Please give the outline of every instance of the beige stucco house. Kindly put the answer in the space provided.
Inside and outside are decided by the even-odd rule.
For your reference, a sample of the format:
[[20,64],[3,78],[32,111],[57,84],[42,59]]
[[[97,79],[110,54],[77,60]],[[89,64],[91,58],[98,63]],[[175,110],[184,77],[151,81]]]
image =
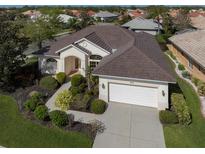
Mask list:
[[169,38],[169,44],[167,45],[169,50],[174,54],[179,62],[183,64],[186,68],[192,75],[193,76],[204,81],[205,81],[205,31],[203,30],[198,30],[196,31],[188,32],[176,35]]
[[94,26],[90,26],[71,35],[67,35],[53,42],[38,53],[39,57],[39,67],[42,73],[47,73],[54,74],[58,72],[64,72],[67,74],[72,74],[73,72],[77,72],[85,76],[86,76],[86,71],[89,65],[91,67],[95,76],[99,76],[99,98],[109,102],[125,103],[130,104],[139,105],[161,109],[165,109],[169,107],[169,83],[175,83],[174,75],[171,73],[170,69],[158,44],[152,35],[143,32],[137,33],[119,26],[109,25],[96,25]]

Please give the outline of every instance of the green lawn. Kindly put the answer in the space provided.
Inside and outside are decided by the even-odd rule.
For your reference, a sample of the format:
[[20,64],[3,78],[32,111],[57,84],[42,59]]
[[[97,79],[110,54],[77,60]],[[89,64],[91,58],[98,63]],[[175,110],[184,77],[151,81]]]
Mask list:
[[92,147],[92,140],[85,135],[80,133],[74,132],[66,132],[58,128],[49,128],[36,124],[32,123],[31,121],[26,119],[22,117],[17,108],[16,102],[10,96],[0,95],[0,144],[1,146],[10,147]]
[[[200,109],[200,102],[198,97],[192,86],[185,81],[177,77],[177,80],[178,84],[182,91],[186,99],[186,101],[191,111],[192,115],[192,124],[191,124],[187,127],[179,125],[165,125],[164,127],[164,131],[166,146],[169,147],[205,147],[205,120],[202,116]],[[172,67],[174,68],[172,61]]]

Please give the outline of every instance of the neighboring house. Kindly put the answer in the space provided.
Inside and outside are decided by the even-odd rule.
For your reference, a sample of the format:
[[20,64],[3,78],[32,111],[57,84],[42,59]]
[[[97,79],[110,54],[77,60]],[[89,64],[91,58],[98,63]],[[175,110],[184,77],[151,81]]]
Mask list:
[[61,14],[57,17],[61,19],[63,23],[67,23],[70,19],[75,18],[69,15],[63,14]]
[[[160,109],[165,109],[169,107],[168,101],[169,95],[169,83],[175,83],[175,79],[156,40],[155,37],[147,33],[142,32],[138,33],[119,27],[121,26],[107,25],[97,25],[93,26],[90,26],[70,35],[65,36],[52,43],[39,52],[38,50],[39,60],[39,66],[43,74],[44,73],[51,73],[64,72],[69,75],[73,72],[77,72],[86,77],[86,71],[89,65],[94,70],[92,75],[99,76],[99,98],[109,102],[109,101],[123,103],[146,106]],[[48,72],[52,69],[52,72]]]
[[87,15],[91,17],[92,17],[97,13],[91,10],[89,10],[88,12],[87,10]]
[[137,17],[141,17],[145,18],[147,15],[145,11],[140,9],[135,9],[137,10],[128,10],[127,12],[129,16],[133,19]]
[[203,30],[196,30],[198,31],[189,32],[176,35],[169,38],[170,44],[168,44],[168,47],[171,52],[176,56],[179,62],[183,64],[190,73],[197,78],[201,79],[201,80],[205,81],[205,31]]
[[73,14],[72,15],[78,18],[80,17],[82,11],[80,10],[71,10],[69,11]]
[[[158,33],[158,26],[157,22],[156,22],[152,19],[147,19],[140,17],[138,17],[122,25],[122,27],[124,27],[128,29],[130,29],[136,32],[146,32],[150,34],[155,35]],[[162,27],[160,24],[159,26],[159,31],[163,30],[162,29]]]
[[42,15],[40,12],[40,11],[33,10],[29,10],[22,13],[22,14],[29,17],[30,19],[34,21]]
[[97,13],[94,15],[94,18],[99,19],[103,22],[107,21],[111,21],[115,19],[117,19],[117,18],[119,15],[106,11],[101,11]]
[[205,29],[205,14],[204,16],[200,15],[199,15],[195,17],[190,17],[191,21],[191,25],[195,28],[201,30]]

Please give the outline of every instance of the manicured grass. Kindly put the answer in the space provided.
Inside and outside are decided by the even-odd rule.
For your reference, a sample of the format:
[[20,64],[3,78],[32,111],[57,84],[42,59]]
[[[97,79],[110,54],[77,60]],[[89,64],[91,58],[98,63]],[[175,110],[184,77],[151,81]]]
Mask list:
[[[205,147],[205,120],[202,116],[200,109],[200,102],[198,96],[190,84],[178,77],[177,78],[177,82],[183,93],[186,99],[186,101],[191,111],[192,115],[192,123],[187,127],[178,124],[176,125],[165,125],[164,128],[164,133],[166,145],[168,147]],[[174,69],[174,65],[172,61],[171,64]]]
[[84,134],[79,133],[75,132],[66,132],[58,128],[49,128],[36,124],[32,123],[31,121],[24,118],[22,116],[19,112],[17,108],[16,102],[10,96],[0,95],[0,144],[1,146],[10,147],[92,147],[92,140]]

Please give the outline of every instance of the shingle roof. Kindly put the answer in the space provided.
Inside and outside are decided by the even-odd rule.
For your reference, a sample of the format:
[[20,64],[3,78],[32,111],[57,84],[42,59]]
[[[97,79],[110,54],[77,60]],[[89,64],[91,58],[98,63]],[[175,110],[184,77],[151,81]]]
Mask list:
[[79,48],[77,43],[80,39],[85,38],[107,50],[115,49],[118,50],[103,58],[97,67],[94,71],[95,74],[102,75],[118,76],[122,77],[135,78],[164,81],[169,82],[175,82],[175,78],[170,69],[157,42],[156,43],[155,37],[149,34],[143,32],[137,33],[119,26],[111,25],[97,25],[93,26],[90,26],[73,34],[62,37],[48,46],[43,50],[43,54],[49,56],[60,56],[55,52],[71,44],[73,44]]
[[111,53],[112,52],[112,48],[107,44],[103,41],[102,40],[95,32],[94,32],[90,34],[85,37],[87,39],[92,42],[101,47],[107,51],[109,51]]
[[198,31],[189,32],[173,36],[170,38],[169,39],[170,41],[178,47],[189,56],[193,59],[199,64],[203,67],[205,68],[205,30],[196,30]]
[[[136,17],[136,18],[122,25],[124,27],[126,27],[132,29],[143,29],[152,30],[156,30],[158,29],[158,25],[157,23],[152,20],[154,19],[145,19],[141,17]],[[160,25],[160,29],[162,28]]]
[[134,40],[132,47],[131,45],[127,50],[121,50],[110,55],[104,58],[103,59],[96,68],[93,73],[99,75],[114,76],[132,78],[163,81],[168,82],[175,82],[175,78],[171,69],[168,65],[162,52],[159,46],[154,37],[149,34],[141,32],[139,33],[132,32],[128,30],[126,31],[135,38],[135,42]]

